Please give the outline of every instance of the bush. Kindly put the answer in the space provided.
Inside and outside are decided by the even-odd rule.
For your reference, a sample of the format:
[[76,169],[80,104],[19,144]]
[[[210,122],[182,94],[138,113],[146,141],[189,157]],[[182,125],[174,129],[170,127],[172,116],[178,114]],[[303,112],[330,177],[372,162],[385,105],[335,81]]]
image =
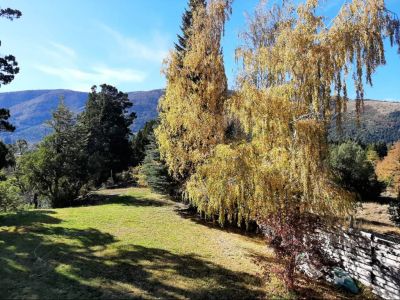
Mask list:
[[10,211],[15,210],[22,206],[23,202],[23,200],[21,196],[19,188],[15,185],[14,179],[11,178],[0,182],[0,210],[3,211]]
[[348,190],[357,193],[362,200],[365,200],[378,197],[385,187],[384,183],[378,181],[375,172],[373,163],[368,160],[367,153],[359,144],[351,141],[333,147],[330,152],[329,163],[339,185]]
[[139,170],[139,175],[143,181],[145,181],[147,186],[148,186],[154,191],[162,194],[171,195],[175,195],[177,187],[177,182],[169,175],[167,167],[160,157],[160,153],[156,142],[153,133],[149,137],[149,143],[146,147],[146,154],[142,165]]

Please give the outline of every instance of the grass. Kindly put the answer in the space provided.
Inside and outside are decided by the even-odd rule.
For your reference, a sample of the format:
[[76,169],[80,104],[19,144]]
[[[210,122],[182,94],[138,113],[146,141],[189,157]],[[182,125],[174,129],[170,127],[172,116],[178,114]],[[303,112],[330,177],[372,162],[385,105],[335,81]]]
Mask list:
[[[181,206],[147,190],[135,188],[131,189],[102,191],[100,200],[95,205],[62,209],[29,211],[0,215],[0,298],[51,299],[92,298],[159,299],[248,299],[270,297],[293,298],[295,294],[289,294],[285,291],[279,278],[272,276],[266,284],[259,275],[261,270],[254,260],[264,260],[272,267],[275,263],[272,253],[259,238],[248,236],[204,223],[189,215],[185,215]],[[310,295],[320,298],[351,298],[324,284],[306,282],[302,279],[297,297],[306,298]]]
[[358,210],[356,216],[356,226],[359,228],[378,233],[391,235],[400,238],[400,227],[396,226],[390,219],[390,216],[388,211],[389,205],[384,203],[374,202],[367,202],[362,204]]

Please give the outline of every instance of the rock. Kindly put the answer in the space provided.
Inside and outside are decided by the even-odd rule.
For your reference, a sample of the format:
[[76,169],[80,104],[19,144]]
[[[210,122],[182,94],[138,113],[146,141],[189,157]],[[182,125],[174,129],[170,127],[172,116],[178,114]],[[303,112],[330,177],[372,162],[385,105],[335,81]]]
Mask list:
[[296,259],[297,261],[297,266],[298,270],[302,272],[307,276],[310,278],[314,279],[318,279],[322,278],[324,274],[313,264],[308,254],[307,253],[303,253],[298,255]]
[[329,273],[327,277],[327,281],[332,283],[337,286],[346,290],[354,294],[358,294],[359,293],[359,289],[355,282],[346,271],[345,272],[342,268],[336,267],[334,267]]

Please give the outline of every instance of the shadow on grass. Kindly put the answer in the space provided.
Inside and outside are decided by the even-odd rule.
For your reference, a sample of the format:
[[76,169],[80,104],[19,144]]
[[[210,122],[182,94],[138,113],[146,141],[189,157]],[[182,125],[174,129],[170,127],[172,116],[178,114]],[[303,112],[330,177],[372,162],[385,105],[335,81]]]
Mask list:
[[171,205],[168,202],[160,200],[148,198],[135,197],[130,195],[116,195],[96,194],[94,193],[89,195],[84,199],[76,201],[73,206],[77,207],[84,206],[89,206],[113,204],[117,204],[129,206],[133,206],[142,207],[151,206],[158,207]]
[[[55,217],[47,218],[45,211],[41,211],[43,219],[41,222],[33,222],[23,230],[0,230],[0,285],[2,298],[37,298],[41,299],[78,298],[114,298],[135,299],[139,297],[171,299],[181,298],[200,299],[212,298],[217,299],[253,299],[262,295],[256,290],[260,283],[258,278],[247,273],[233,272],[223,267],[204,260],[200,257],[191,254],[179,255],[166,250],[136,245],[125,245],[119,249],[115,244],[117,241],[114,236],[92,228],[86,229],[66,228],[51,224],[57,224]],[[37,212],[26,212],[36,216],[31,218],[37,218]]]
[[57,214],[53,211],[49,210],[37,210],[35,211],[21,211],[19,212],[0,215],[0,226],[25,226],[45,224],[59,224],[61,221],[57,218],[56,218],[51,215]]
[[189,208],[175,208],[175,212],[183,218],[191,221],[195,223],[200,225],[210,227],[208,228],[217,229],[226,232],[234,233],[254,238],[262,238],[263,236],[259,231],[256,222],[250,222],[248,229],[243,221],[240,227],[234,222],[225,224],[222,228],[216,219],[215,221],[205,219],[200,217],[199,213],[195,209]]

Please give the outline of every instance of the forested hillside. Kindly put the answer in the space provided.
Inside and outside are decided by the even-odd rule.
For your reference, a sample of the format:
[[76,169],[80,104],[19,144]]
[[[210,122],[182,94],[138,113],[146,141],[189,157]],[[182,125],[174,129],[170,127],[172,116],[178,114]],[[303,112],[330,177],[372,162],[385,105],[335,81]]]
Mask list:
[[345,115],[343,126],[343,132],[341,136],[339,136],[333,126],[330,136],[333,141],[353,139],[365,144],[383,141],[387,143],[391,143],[400,140],[400,102],[379,101],[373,100],[364,100],[364,109],[360,119],[361,121],[357,126],[357,121],[354,101],[350,101],[348,104],[348,111]]
[[[50,130],[46,123],[51,118],[51,114],[57,107],[60,97],[64,96],[64,101],[67,107],[76,114],[82,112],[88,97],[88,93],[59,89],[61,90],[47,90],[25,91],[5,93],[0,93],[0,107],[6,108],[10,110],[11,118],[11,122],[16,128],[15,132],[5,132],[1,133],[0,137],[8,143],[11,143],[19,139],[24,139],[31,143],[37,143],[46,135],[50,133]],[[154,119],[157,115],[157,107],[158,101],[164,90],[151,90],[153,91],[140,92],[142,91],[128,93],[130,99],[133,103],[132,111],[136,112],[137,116],[132,128],[133,132],[137,132],[148,120]]]
[[[10,143],[19,139],[24,139],[32,143],[39,142],[46,134],[50,133],[49,129],[45,122],[51,118],[51,114],[57,106],[59,97],[64,96],[66,106],[70,108],[74,113],[81,113],[87,100],[87,93],[59,89],[61,90],[47,90],[25,91],[6,93],[0,93],[0,107],[9,108],[11,115],[11,121],[16,127],[16,132],[5,132],[0,134],[1,138]],[[348,111],[345,118],[343,135],[339,137],[335,130],[331,130],[331,139],[336,141],[341,138],[345,140],[351,138],[367,144],[380,141],[391,143],[400,139],[400,102],[394,102],[371,100],[366,100],[361,120],[360,128],[357,127],[355,108],[354,102],[350,101],[348,105]],[[162,89],[132,92],[128,93],[130,100],[134,102],[132,110],[137,113],[137,118],[134,123],[132,130],[136,132],[148,121],[157,118],[157,108],[158,102],[164,91]]]

